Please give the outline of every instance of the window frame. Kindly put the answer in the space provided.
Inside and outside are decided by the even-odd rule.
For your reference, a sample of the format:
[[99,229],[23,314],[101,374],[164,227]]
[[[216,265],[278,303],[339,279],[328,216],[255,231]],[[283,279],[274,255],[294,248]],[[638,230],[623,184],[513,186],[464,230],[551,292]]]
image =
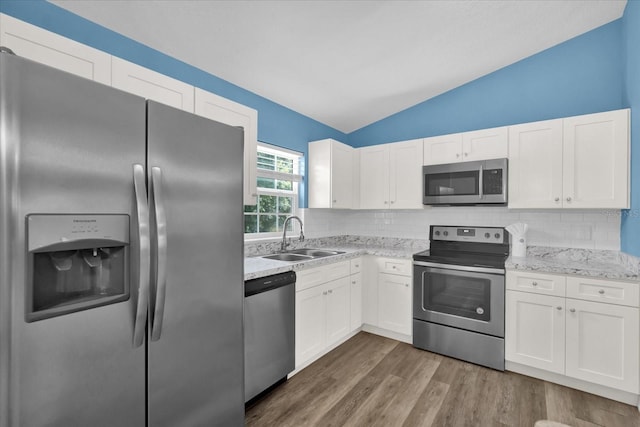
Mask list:
[[[292,190],[282,190],[265,188],[257,186],[256,191],[257,195],[256,200],[256,205],[250,205],[256,207],[256,212],[243,212],[243,220],[248,215],[254,215],[259,223],[260,212],[258,212],[258,204],[261,195],[270,196],[283,196],[292,198],[291,213],[286,214],[287,217],[292,216],[299,216],[299,203],[300,185],[303,185],[303,177],[299,172],[304,167],[300,164],[304,161],[304,154],[299,152],[258,141],[256,153],[263,152],[281,157],[290,158],[294,160],[293,169],[293,174],[267,170],[258,168],[256,163],[256,180],[263,178],[272,178],[280,180],[292,181]],[[245,241],[280,238],[283,234],[281,230],[276,232],[243,233]],[[294,236],[300,233],[299,224],[295,221],[291,221],[291,228],[286,231]],[[277,211],[274,215],[278,216]]]

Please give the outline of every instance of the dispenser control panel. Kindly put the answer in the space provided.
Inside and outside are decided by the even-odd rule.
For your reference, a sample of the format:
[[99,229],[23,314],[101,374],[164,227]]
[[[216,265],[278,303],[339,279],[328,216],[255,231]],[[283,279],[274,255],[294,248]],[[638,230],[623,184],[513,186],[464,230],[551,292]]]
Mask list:
[[112,240],[129,244],[129,216],[118,214],[91,215],[55,214],[33,214],[27,216],[28,246],[28,251],[36,251],[49,246],[60,243],[66,243],[82,239],[97,239]]

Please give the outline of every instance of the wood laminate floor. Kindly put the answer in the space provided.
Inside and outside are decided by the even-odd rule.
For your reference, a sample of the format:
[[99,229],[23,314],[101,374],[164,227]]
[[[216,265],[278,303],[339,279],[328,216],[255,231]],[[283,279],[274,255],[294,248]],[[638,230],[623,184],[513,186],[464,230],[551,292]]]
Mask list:
[[537,420],[547,419],[577,427],[587,426],[626,427],[640,427],[640,414],[637,408],[572,389],[510,372],[500,372],[417,349],[410,345],[368,333],[361,332],[290,379],[247,410],[246,426],[496,426],[533,426]]

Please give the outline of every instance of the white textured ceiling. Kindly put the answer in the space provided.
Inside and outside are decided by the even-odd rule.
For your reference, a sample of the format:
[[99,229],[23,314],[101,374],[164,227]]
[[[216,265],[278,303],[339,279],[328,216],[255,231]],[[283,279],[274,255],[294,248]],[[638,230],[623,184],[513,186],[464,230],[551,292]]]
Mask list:
[[126,36],[344,132],[348,133],[621,17],[627,0],[552,0],[344,1],[274,1],[264,0],[242,1],[177,1],[61,0],[53,3]]

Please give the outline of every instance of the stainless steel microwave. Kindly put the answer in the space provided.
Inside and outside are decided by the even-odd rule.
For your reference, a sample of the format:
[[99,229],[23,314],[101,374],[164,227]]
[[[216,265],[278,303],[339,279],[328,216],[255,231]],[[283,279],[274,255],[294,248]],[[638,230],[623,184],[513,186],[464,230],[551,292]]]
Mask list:
[[481,204],[506,206],[507,202],[507,179],[508,159],[497,159],[423,166],[423,205],[477,205]]

